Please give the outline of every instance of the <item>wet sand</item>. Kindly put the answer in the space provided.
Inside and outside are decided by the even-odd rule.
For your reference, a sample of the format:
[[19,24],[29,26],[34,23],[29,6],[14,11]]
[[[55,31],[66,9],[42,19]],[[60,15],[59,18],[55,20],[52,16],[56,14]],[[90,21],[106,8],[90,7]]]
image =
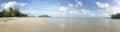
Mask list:
[[46,21],[42,19],[36,18],[38,19],[32,18],[20,18],[14,17],[16,18],[0,18],[0,32],[44,32],[45,31],[44,27],[45,28],[44,26],[48,25],[49,23]]

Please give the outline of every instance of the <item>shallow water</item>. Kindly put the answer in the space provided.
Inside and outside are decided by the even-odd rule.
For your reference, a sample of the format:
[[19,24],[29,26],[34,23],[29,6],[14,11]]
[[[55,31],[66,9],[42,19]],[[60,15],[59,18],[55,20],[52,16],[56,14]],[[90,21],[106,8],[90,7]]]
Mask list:
[[[47,18],[48,21],[56,25],[53,26],[53,30],[54,28],[57,29],[53,31],[69,32],[120,32],[120,19],[116,19],[102,18]],[[59,30],[58,29],[57,31],[58,25],[60,27]],[[56,26],[57,28],[55,28]]]
[[[0,32],[17,32],[15,31],[20,32],[120,32],[120,19],[116,19],[104,18],[27,18],[23,19],[25,18],[21,19],[24,21],[18,21],[17,20],[17,19],[13,18],[14,19],[9,18],[5,19],[7,18],[0,18],[0,21],[8,20],[7,21],[9,22],[1,22],[0,23]],[[42,20],[40,19],[45,20],[43,22],[43,23],[42,25],[40,20]],[[17,21],[13,21],[12,22],[11,20],[15,20]],[[44,22],[45,21],[49,22],[46,24],[46,22]],[[10,23],[9,21],[11,21]],[[28,19],[30,20],[27,20]]]

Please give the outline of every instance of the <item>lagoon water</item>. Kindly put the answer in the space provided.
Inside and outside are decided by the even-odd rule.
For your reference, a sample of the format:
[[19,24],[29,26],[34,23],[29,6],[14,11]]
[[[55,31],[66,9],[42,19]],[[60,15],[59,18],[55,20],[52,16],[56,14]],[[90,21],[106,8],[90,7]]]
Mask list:
[[[7,18],[7,19],[2,18],[4,19],[0,19],[0,21],[9,20],[15,20],[17,21],[13,21],[9,22],[10,21],[3,23],[5,22],[0,22],[0,32],[17,32],[15,31],[20,32],[120,32],[120,19],[113,19],[107,18],[26,18],[25,17],[25,21],[24,20],[23,22],[16,19]],[[47,25],[46,22],[44,22],[42,23],[44,24],[40,24],[41,22],[40,23],[39,20],[41,21],[41,19],[43,20],[42,21],[47,21],[48,23]],[[31,19],[29,20],[26,19]],[[22,19],[24,19],[23,17]],[[28,22],[24,22],[26,21]]]
[[[60,32],[120,32],[120,19],[116,19],[104,18],[48,18],[47,20],[52,23],[55,25],[53,25],[51,30],[55,31]],[[60,28],[59,29],[59,27],[60,27]],[[55,29],[56,30],[54,30],[54,29]]]

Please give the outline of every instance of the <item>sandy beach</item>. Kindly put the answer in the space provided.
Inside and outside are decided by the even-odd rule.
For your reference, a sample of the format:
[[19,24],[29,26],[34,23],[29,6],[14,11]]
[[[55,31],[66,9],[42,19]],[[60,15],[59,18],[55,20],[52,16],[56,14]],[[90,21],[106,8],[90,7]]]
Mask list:
[[47,28],[45,26],[49,24],[48,22],[42,19],[36,18],[38,19],[34,18],[20,18],[15,17],[11,18],[0,18],[0,32],[45,32],[45,29],[42,28]]
[[[52,20],[51,22],[48,20],[44,20],[47,18],[31,18],[17,17],[11,17],[9,18],[0,18],[0,32],[62,32],[69,31],[71,30],[68,30],[64,29],[65,25],[63,24],[56,23],[52,23]],[[72,32],[73,31],[71,31],[71,32]]]
[[12,17],[10,18],[0,18],[0,32],[120,32],[120,27],[119,29],[120,25],[118,24],[120,24],[119,20],[120,22],[120,20],[114,19],[85,19],[73,18],[75,19],[71,18],[32,18],[18,17]]

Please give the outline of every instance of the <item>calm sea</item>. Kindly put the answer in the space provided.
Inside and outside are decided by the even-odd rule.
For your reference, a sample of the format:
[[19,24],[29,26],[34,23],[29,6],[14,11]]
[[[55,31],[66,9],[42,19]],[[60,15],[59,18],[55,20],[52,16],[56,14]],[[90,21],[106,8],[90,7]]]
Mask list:
[[[36,23],[36,21],[32,21],[33,23],[30,22],[25,22],[25,23],[24,22],[21,22],[19,23],[18,21],[18,24],[15,25],[19,25],[14,27],[14,25],[13,24],[14,24],[14,21],[13,24],[10,25],[8,25],[8,23],[12,23],[12,21],[11,22],[6,22],[5,24],[3,23],[4,24],[4,29],[6,27],[10,26],[11,29],[10,29],[10,31],[15,29],[17,31],[20,30],[20,31],[29,31],[29,30],[38,31],[38,32],[43,31],[43,32],[120,32],[120,19],[110,19],[110,18],[61,18],[61,17],[39,18],[39,19],[38,18],[34,18],[38,20],[44,19],[45,21],[47,21],[49,24],[44,26],[40,26],[42,24]],[[15,20],[15,19],[11,19],[11,18],[0,18],[0,21],[2,20]],[[20,29],[19,27],[20,23],[24,23],[24,25],[22,24],[21,25],[23,25],[23,27]],[[31,26],[28,25],[28,24],[25,24],[25,23],[31,23]],[[21,30],[21,29],[26,29],[26,30]],[[32,29],[30,28],[31,27],[35,29]],[[19,29],[17,30],[17,29],[14,28],[19,28]],[[27,28],[24,28],[24,27],[27,27]],[[0,23],[2,23],[1,21]],[[11,25],[13,25],[13,26],[11,26]],[[12,29],[11,27],[13,27]],[[6,29],[8,29],[7,27]],[[7,31],[7,30],[4,30]],[[26,25],[24,26],[24,25]],[[41,29],[43,29],[41,30]],[[27,18],[26,18],[27,19]],[[7,23],[7,24],[6,24]],[[2,24],[1,24],[2,25]],[[6,24],[6,25],[5,24]],[[8,25],[8,26],[7,26]],[[30,28],[30,29],[29,28]],[[40,29],[39,29],[40,28]],[[39,31],[40,30],[40,31]]]
[[46,20],[50,23],[52,24],[49,26],[48,27],[52,30],[50,31],[59,32],[120,32],[120,19],[116,19],[104,18],[42,18]]

